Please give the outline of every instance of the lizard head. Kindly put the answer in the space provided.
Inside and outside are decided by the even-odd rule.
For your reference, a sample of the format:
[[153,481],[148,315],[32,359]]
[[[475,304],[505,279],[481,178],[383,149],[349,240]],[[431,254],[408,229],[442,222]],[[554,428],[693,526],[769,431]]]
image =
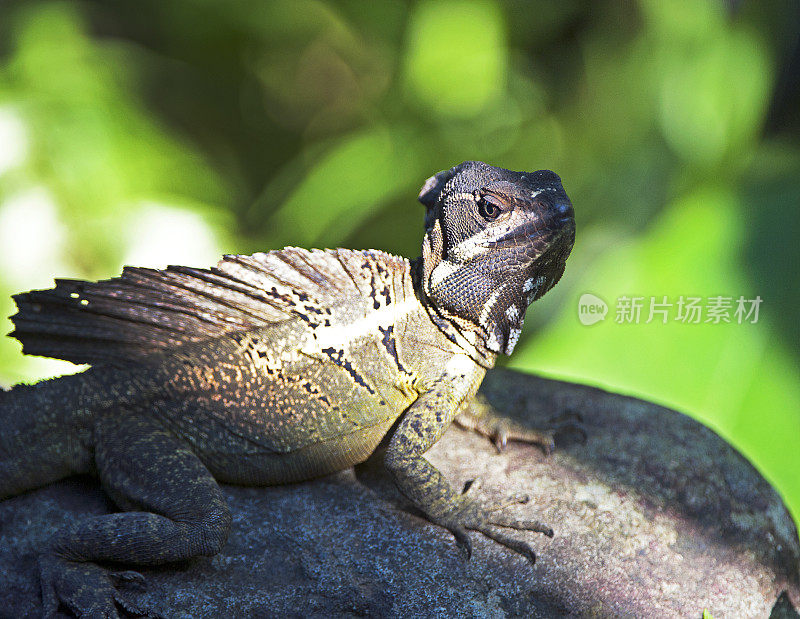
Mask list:
[[564,271],[565,263],[574,243],[575,227],[573,208],[558,176],[551,171],[517,172],[494,167],[481,162],[469,161],[427,179],[418,198],[426,207],[426,232],[423,244],[423,290],[437,311],[452,319],[470,340],[479,338],[488,350],[510,354],[516,344],[528,305],[542,296],[557,283]]

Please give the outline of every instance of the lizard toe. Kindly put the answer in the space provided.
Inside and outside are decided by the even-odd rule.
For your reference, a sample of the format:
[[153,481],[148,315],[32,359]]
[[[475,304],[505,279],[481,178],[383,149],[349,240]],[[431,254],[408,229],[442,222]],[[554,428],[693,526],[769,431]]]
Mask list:
[[[521,555],[533,564],[536,559],[536,553],[527,542],[514,538],[498,529],[502,528],[511,529],[521,531],[531,531],[541,533],[552,538],[554,534],[552,527],[538,520],[521,518],[505,513],[502,510],[512,504],[526,503],[530,500],[529,495],[518,493],[494,506],[484,506],[480,502],[472,500],[465,501],[455,518],[463,528],[478,531],[503,546]],[[452,530],[451,526],[447,527]]]
[[109,572],[108,574],[116,586],[127,586],[135,588],[142,591],[146,589],[146,581],[143,575],[138,572],[131,570],[127,570],[125,571],[121,571]]
[[538,520],[534,519],[519,518],[504,511],[507,507],[516,504],[526,504],[530,502],[530,495],[523,493],[515,493],[504,500],[489,506],[484,506],[482,512],[482,517],[479,521],[489,524],[506,528],[538,532],[552,538],[554,534],[553,529],[548,525]]
[[457,523],[446,523],[442,525],[451,532],[455,539],[458,546],[463,553],[466,561],[469,561],[472,555],[472,542],[466,528]]
[[505,419],[503,423],[498,424],[491,439],[498,453],[504,451],[509,441],[514,441],[524,443],[531,445],[538,445],[546,455],[550,455],[555,449],[555,432],[551,430],[540,430],[524,426]]
[[489,523],[484,523],[474,528],[484,535],[503,546],[521,555],[533,565],[536,561],[536,554],[533,548],[527,542],[516,539],[496,529]]
[[484,505],[483,507],[484,511],[491,513],[492,512],[498,512],[504,510],[511,505],[526,504],[530,501],[530,495],[519,492],[513,494],[502,500],[490,505]]
[[522,519],[504,514],[493,514],[487,521],[488,524],[518,530],[523,530],[532,531],[544,534],[548,537],[552,538],[554,534],[552,527],[538,520],[526,519]]
[[130,596],[126,591],[132,589],[140,591],[146,590],[147,586],[146,579],[139,572],[128,570],[129,571],[115,572],[108,573],[115,586],[114,595],[114,600],[118,606],[131,615],[156,619],[163,619],[164,616],[151,608],[143,606],[133,601]]
[[95,563],[71,561],[53,553],[45,553],[39,559],[43,606],[43,617],[57,617],[60,604],[64,606],[77,616],[113,619],[119,617],[118,607],[134,616],[159,617],[158,614],[135,603],[123,589],[133,588],[141,590],[145,588],[145,578],[135,571],[108,572]]

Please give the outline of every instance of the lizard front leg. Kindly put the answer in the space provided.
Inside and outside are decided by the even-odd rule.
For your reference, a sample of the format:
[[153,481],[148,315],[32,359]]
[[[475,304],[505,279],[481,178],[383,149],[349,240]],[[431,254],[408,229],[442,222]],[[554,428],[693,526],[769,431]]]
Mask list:
[[467,529],[476,530],[534,562],[536,553],[527,543],[509,536],[501,531],[501,527],[541,532],[549,536],[553,535],[552,529],[538,521],[520,520],[483,506],[472,498],[471,493],[457,493],[441,474],[423,455],[442,435],[465,400],[473,395],[485,372],[467,357],[459,355],[449,362],[444,372],[428,391],[422,394],[404,414],[389,442],[384,459],[385,465],[401,492],[406,496],[433,522],[450,530],[469,555],[472,551]]
[[122,509],[135,510],[89,518],[73,523],[56,533],[40,559],[44,616],[53,616],[61,602],[78,616],[117,617],[116,604],[133,613],[144,614],[115,586],[122,581],[143,581],[135,572],[109,574],[95,562],[114,562],[146,566],[187,559],[199,555],[213,555],[220,551],[227,538],[231,522],[230,512],[219,487],[207,469],[187,445],[145,416],[130,414],[121,414],[100,420],[95,429],[95,457],[98,475],[106,491]]

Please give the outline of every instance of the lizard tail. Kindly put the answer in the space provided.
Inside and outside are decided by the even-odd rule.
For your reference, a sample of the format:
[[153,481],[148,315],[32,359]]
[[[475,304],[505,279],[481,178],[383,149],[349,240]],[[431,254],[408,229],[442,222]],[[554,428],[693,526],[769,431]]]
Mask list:
[[76,473],[88,472],[91,460],[87,432],[83,431],[74,405],[77,383],[71,376],[38,383],[34,385],[18,385],[9,390],[0,391],[0,500],[46,484]]

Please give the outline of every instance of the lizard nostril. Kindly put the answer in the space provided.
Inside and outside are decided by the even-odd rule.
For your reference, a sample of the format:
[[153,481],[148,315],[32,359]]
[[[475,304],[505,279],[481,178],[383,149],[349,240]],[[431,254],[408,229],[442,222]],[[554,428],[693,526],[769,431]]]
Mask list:
[[554,205],[559,214],[564,218],[570,217],[574,217],[574,211],[571,202],[567,200],[568,201],[559,202]]

